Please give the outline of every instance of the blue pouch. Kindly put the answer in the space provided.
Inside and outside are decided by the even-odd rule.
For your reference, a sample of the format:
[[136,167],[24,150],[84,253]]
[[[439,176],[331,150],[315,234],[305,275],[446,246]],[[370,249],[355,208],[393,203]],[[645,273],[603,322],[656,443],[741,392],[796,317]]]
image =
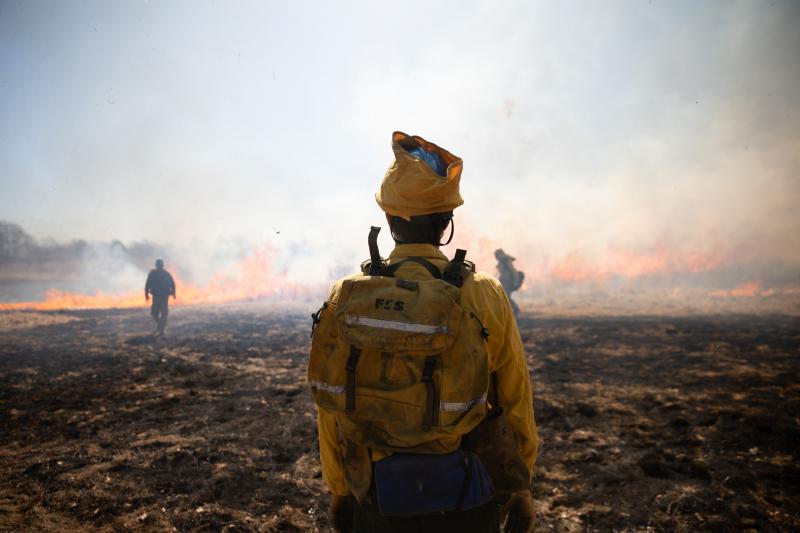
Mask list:
[[420,147],[415,147],[408,150],[409,154],[424,161],[434,172],[441,176],[446,176],[447,167],[439,154],[425,150]]
[[410,515],[471,509],[488,503],[494,496],[494,489],[491,479],[476,454],[459,450],[448,454],[395,454],[374,463],[374,482],[378,510],[381,515]]

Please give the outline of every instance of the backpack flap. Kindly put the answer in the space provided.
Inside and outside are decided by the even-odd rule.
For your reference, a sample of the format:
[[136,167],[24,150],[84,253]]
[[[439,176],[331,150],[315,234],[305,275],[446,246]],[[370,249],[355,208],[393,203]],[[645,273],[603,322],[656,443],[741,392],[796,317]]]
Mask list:
[[459,290],[440,280],[411,281],[387,277],[372,276],[344,281],[336,317],[340,335],[347,343],[364,349],[421,356],[440,353],[452,347],[460,327],[462,311],[458,302]]
[[460,289],[440,280],[406,280],[381,276],[365,276],[343,281],[337,303],[330,302],[315,316],[316,328],[313,336],[308,369],[308,380],[314,400],[318,407],[334,414],[342,438],[360,446],[387,451],[438,454],[451,452],[459,448],[462,437],[484,419],[488,384],[488,360],[482,326],[471,311],[462,308],[459,302]]

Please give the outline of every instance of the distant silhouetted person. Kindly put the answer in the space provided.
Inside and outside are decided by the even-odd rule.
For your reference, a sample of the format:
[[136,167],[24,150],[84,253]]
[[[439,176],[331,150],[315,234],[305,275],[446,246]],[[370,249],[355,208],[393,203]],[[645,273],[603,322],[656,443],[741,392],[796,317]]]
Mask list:
[[145,298],[147,302],[152,294],[151,314],[157,325],[157,331],[159,335],[163,334],[167,323],[168,309],[168,299],[170,295],[176,298],[176,289],[174,280],[170,273],[164,269],[164,263],[162,259],[157,259],[155,263],[156,268],[150,271],[147,278],[145,286]]
[[524,279],[524,272],[520,272],[514,267],[513,262],[515,258],[507,254],[501,249],[495,250],[495,256],[498,262],[497,267],[499,274],[499,280],[502,286],[508,295],[515,316],[519,316],[520,310],[518,306],[511,297],[512,293],[520,288]]

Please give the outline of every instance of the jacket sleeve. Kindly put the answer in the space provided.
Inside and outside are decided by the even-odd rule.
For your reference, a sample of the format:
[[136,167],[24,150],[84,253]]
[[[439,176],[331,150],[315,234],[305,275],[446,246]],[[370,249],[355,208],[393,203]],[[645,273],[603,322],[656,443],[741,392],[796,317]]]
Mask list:
[[176,287],[175,284],[174,279],[171,274],[168,274],[169,284],[170,294],[174,296],[176,291]]
[[521,337],[508,298],[500,285],[496,282],[498,296],[497,305],[493,307],[493,319],[495,331],[490,331],[490,357],[492,361],[493,371],[497,372],[498,390],[499,401],[509,421],[522,458],[532,477],[539,446],[539,439],[534,417],[531,382]]
[[323,478],[331,493],[340,496],[348,496],[350,491],[345,478],[341,446],[339,446],[335,418],[331,413],[318,409],[318,423],[320,456]]
[[[351,492],[345,478],[345,474],[342,448],[340,444],[334,415],[317,407],[318,415],[317,421],[319,438],[320,457],[323,479],[331,493],[338,496],[348,496]],[[340,289],[342,282],[337,282],[331,289],[326,302],[337,302]]]
[[145,294],[149,294],[152,288],[152,271],[148,273],[144,290],[145,290]]

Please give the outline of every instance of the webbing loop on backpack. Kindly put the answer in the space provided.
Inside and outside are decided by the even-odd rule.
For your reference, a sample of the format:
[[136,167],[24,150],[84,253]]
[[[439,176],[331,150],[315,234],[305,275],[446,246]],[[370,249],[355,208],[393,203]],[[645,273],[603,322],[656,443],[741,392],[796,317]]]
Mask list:
[[426,357],[421,379],[422,382],[426,384],[427,393],[425,414],[423,421],[423,428],[426,430],[438,425],[439,413],[439,400],[435,385],[433,381],[433,373],[437,358],[435,355]]
[[436,279],[442,279],[442,274],[436,266],[425,258],[419,257],[408,257],[379,270],[378,276],[393,277],[398,269],[404,264],[408,262],[413,262],[425,267],[432,276]]
[[355,346],[351,345],[350,355],[347,360],[345,369],[347,373],[345,391],[345,412],[352,413],[355,409],[355,387],[356,383],[355,376],[356,367],[361,354],[361,350]]
[[456,287],[461,287],[464,281],[462,273],[461,273],[466,255],[466,250],[461,249],[457,249],[453,259],[448,264],[443,273],[442,279],[448,283]]
[[368,275],[377,275],[383,266],[377,242],[378,235],[381,227],[371,226],[368,238],[368,243],[370,255],[370,265]]

